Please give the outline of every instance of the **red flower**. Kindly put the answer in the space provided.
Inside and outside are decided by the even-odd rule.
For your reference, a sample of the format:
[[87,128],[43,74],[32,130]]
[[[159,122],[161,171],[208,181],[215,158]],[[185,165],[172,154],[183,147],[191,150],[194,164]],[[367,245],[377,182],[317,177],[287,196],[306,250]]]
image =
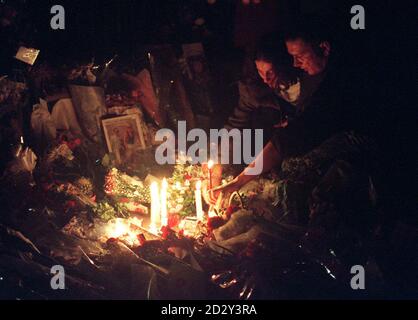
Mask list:
[[119,201],[121,203],[127,203],[131,201],[127,198],[120,198]]
[[67,205],[70,207],[75,207],[76,206],[76,202],[73,200],[69,200],[68,202],[67,200]]
[[105,193],[111,195],[113,194],[114,190],[114,185],[112,181],[108,181],[107,183],[106,181],[105,188]]
[[188,174],[185,174],[184,177],[185,180],[191,180],[192,178],[192,176]]
[[233,213],[239,210],[239,207],[237,206],[232,205],[228,207],[226,211],[226,215],[228,219],[232,216]]
[[66,212],[68,210],[74,208],[78,205],[77,204],[75,200],[69,200],[64,204],[66,205],[64,207]]
[[250,242],[249,242],[247,246],[240,254],[241,257],[253,258],[255,257],[260,253],[262,249],[261,244],[258,239],[254,239]]
[[169,228],[173,228],[177,226],[179,224],[180,220],[180,219],[179,215],[175,214],[171,214],[170,216],[169,214],[168,222],[168,226]]
[[77,138],[78,139],[75,139],[71,141],[62,140],[62,143],[67,145],[71,150],[73,150],[79,146],[81,145],[81,139]]
[[146,239],[144,235],[143,234],[139,234],[138,233],[137,238],[141,246],[144,245],[147,240]]
[[161,226],[162,238],[162,239],[166,240],[170,238],[175,237],[175,232],[167,226],[163,226],[162,228]]
[[76,146],[73,141],[69,141],[71,142],[65,142],[65,143],[68,147],[69,149],[73,150],[77,147]]
[[162,234],[162,238],[165,240],[166,240],[169,234],[169,228],[167,226],[163,226],[161,229]]

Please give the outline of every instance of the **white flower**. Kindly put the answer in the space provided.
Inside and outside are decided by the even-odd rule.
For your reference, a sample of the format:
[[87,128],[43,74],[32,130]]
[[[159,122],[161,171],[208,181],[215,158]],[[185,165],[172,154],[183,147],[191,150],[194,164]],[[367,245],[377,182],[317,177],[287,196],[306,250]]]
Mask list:
[[65,144],[61,144],[57,149],[57,153],[58,155],[67,159],[71,161],[71,160],[75,159],[74,158],[73,154],[70,148]]

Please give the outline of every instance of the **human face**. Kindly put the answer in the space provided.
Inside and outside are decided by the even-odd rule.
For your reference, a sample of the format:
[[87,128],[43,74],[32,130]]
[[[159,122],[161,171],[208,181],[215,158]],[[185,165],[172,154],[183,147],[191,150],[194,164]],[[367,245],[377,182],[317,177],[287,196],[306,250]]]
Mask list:
[[262,79],[264,83],[268,85],[270,88],[275,89],[278,87],[278,82],[279,82],[277,73],[275,71],[272,63],[261,60],[256,60],[255,62],[258,73]]
[[298,38],[298,39],[287,40],[286,44],[288,52],[293,58],[293,66],[302,69],[310,75],[315,75],[321,73],[326,67],[328,61],[328,57],[330,49],[330,46],[328,42],[323,42],[319,45],[322,50],[323,54],[321,55],[315,52],[311,44],[306,42],[302,39]]

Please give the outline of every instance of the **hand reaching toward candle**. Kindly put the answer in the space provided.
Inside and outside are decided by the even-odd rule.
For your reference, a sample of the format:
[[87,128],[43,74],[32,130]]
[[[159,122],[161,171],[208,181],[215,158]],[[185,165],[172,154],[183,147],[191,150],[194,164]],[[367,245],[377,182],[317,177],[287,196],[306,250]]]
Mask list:
[[208,164],[202,164],[203,173],[208,178],[202,182],[202,195],[204,200],[207,204],[211,204],[210,198],[208,190],[212,189],[212,188],[220,186],[222,182],[222,165],[218,164],[214,164],[212,163],[209,168]]
[[208,190],[208,196],[209,200],[208,202],[213,205],[216,203],[218,197],[221,192],[226,196],[236,191],[237,191],[248,182],[254,178],[252,176],[248,176],[241,174],[229,182],[225,184],[221,185],[210,190]]
[[208,189],[210,185],[212,189],[213,188],[216,187],[220,185],[222,181],[222,165],[220,164],[212,164],[209,170],[208,164],[202,164],[202,169],[204,174],[207,178],[208,180],[210,179],[212,180],[207,182]]
[[[269,171],[276,165],[281,164],[282,160],[281,156],[277,148],[273,144],[272,142],[269,142],[264,148],[263,150],[250,165],[249,164],[245,170],[234,179],[228,183],[218,187],[212,189],[208,191],[209,195],[209,203],[212,204],[216,203],[216,200],[220,192],[223,192],[224,196],[227,196],[228,194],[238,190],[247,183],[252,180],[256,178],[261,174]],[[251,172],[254,167],[262,168],[261,172],[258,172],[258,175]]]

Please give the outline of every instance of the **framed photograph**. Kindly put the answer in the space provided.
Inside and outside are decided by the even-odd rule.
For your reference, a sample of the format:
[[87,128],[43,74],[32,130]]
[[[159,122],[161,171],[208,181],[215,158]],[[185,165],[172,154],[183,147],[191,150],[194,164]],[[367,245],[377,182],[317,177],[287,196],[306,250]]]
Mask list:
[[109,153],[112,153],[115,157],[116,164],[122,164],[131,162],[137,150],[145,149],[146,145],[144,132],[144,128],[141,127],[140,119],[138,114],[131,114],[127,115],[121,116],[101,120]]
[[33,66],[40,52],[40,50],[32,48],[20,47],[19,47],[18,51],[15,56],[15,58],[19,60],[32,66]]

